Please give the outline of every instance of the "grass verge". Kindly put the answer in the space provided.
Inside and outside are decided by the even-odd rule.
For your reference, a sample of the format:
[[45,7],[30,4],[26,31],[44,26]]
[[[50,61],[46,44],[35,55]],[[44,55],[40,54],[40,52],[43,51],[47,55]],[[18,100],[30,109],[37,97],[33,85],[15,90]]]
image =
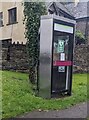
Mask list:
[[2,93],[3,97],[2,104],[3,108],[2,106],[3,119],[4,118],[14,117],[30,111],[37,110],[54,110],[67,108],[78,103],[82,102],[87,101],[87,74],[77,74],[73,75],[73,85],[72,96],[63,98],[53,99],[48,100],[40,98],[35,96],[32,90],[32,87],[30,83],[29,84],[28,75],[29,74],[25,74],[16,72],[5,71],[0,71],[1,72],[2,72],[2,89],[3,87]]

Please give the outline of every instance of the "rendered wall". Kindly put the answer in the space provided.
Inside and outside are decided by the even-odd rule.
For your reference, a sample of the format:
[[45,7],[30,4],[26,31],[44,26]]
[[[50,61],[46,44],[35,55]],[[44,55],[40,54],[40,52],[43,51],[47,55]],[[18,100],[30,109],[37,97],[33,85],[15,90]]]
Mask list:
[[[23,42],[25,45],[26,41],[26,40],[24,36],[25,28],[24,24],[23,23],[24,14],[23,13],[23,7],[21,2],[0,2],[0,12],[3,12],[3,25],[5,26],[1,27],[0,28],[0,40],[7,39],[12,39],[12,43],[13,42],[17,43],[18,40],[20,44],[21,43]],[[16,24],[8,25],[8,9],[15,8],[13,7],[17,7],[17,23]]]

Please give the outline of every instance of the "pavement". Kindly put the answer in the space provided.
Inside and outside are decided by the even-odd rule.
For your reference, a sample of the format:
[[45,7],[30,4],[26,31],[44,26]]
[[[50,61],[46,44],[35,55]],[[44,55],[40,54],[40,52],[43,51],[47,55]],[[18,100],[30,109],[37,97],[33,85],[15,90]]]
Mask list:
[[21,118],[86,118],[88,114],[87,107],[88,109],[87,105],[88,107],[89,103],[85,102],[83,103],[81,103],[71,107],[67,109],[61,110],[56,110],[42,111],[35,111],[25,114],[21,116],[18,117]]

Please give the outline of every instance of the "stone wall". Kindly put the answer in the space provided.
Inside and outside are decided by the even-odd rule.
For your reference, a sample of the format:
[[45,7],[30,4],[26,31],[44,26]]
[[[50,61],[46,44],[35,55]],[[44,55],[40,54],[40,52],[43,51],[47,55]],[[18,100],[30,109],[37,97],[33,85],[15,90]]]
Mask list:
[[[1,49],[2,55],[2,69],[4,70],[8,70],[17,71],[24,72],[28,73],[29,71],[28,56],[26,50],[26,45],[20,44],[4,43],[2,46],[2,51]],[[87,45],[79,45],[79,46],[77,45],[74,50],[74,65],[73,69],[74,67],[73,71],[76,73],[82,73],[87,72],[87,69],[89,72],[88,62],[89,64],[88,60],[89,62],[89,56],[88,58],[89,54],[88,52],[89,50],[89,46]]]
[[85,73],[89,71],[88,61],[89,57],[87,56],[89,56],[88,49],[89,51],[89,46],[87,45],[78,45],[80,46],[76,46],[74,50],[74,72],[79,73]]
[[85,35],[85,34],[86,30],[85,32],[86,26],[86,19],[81,20],[80,18],[80,20],[76,20],[77,22],[76,29],[79,30]]
[[77,24],[76,25],[76,30],[80,30],[85,36],[87,40],[88,46],[89,44],[89,17],[87,18],[81,18],[76,20]]
[[9,43],[5,43],[3,44],[2,45],[2,51],[1,49],[2,55],[2,69],[5,70],[19,71],[22,72],[28,72],[29,67],[28,60],[28,56],[26,50],[26,45],[20,44],[19,43],[17,44],[13,43],[15,44]]

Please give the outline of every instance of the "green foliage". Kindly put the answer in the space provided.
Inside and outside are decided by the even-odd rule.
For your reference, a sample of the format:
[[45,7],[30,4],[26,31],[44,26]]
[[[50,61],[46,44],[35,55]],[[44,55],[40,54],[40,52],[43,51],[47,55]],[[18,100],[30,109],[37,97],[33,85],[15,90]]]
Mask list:
[[30,111],[37,110],[55,110],[64,109],[76,104],[80,102],[88,101],[87,100],[87,74],[75,74],[73,77],[73,85],[72,96],[68,97],[53,99],[47,100],[49,99],[44,99],[40,97],[36,97],[33,92],[32,89],[33,88],[31,84],[29,84],[28,75],[28,74],[19,73],[17,72],[3,71],[2,74],[2,79],[3,87],[2,85],[3,90],[2,91],[3,99],[2,103],[3,107],[2,108],[3,118],[13,117],[18,116],[24,113],[26,113]]
[[82,44],[83,43],[84,44],[86,39],[85,38],[85,37],[81,31],[76,31],[75,37],[76,43],[77,44]]
[[81,31],[76,31],[76,37],[79,37],[81,39],[85,39],[85,37]]
[[39,38],[38,34],[40,26],[40,19],[41,15],[47,14],[46,13],[46,8],[44,3],[42,2],[24,2],[24,17],[25,15],[24,20],[26,32],[25,30],[25,36],[27,40],[27,44],[29,59],[29,67],[30,77],[29,75],[31,82],[33,82],[34,84],[36,72],[36,67],[38,63],[39,49]]

